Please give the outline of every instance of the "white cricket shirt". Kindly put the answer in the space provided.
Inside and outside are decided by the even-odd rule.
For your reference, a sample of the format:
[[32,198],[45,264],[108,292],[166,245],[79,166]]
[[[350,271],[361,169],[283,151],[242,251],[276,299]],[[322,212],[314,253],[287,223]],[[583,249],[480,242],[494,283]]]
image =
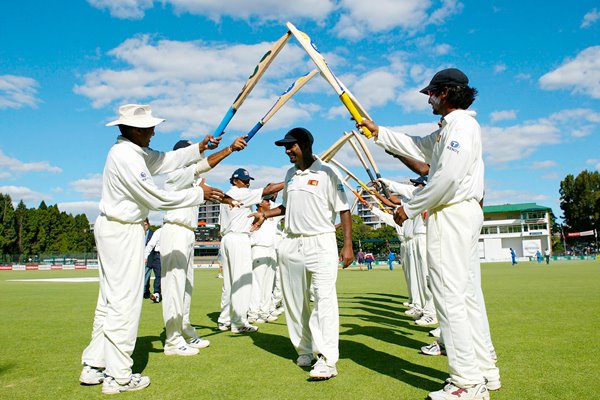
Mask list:
[[336,214],[345,210],[349,210],[348,202],[344,187],[338,175],[332,167],[324,164],[317,158],[307,170],[301,171],[294,166],[287,171],[283,193],[283,205],[286,209],[285,220],[285,232],[294,235],[314,235],[335,232],[335,226]]
[[231,207],[225,204],[220,204],[220,215],[219,220],[221,231],[221,235],[223,236],[230,232],[241,233],[249,233],[253,219],[247,216],[254,212],[252,207],[262,201],[262,193],[264,188],[255,189],[251,190],[247,188],[239,188],[233,185],[227,193],[225,193],[242,204],[238,207]]

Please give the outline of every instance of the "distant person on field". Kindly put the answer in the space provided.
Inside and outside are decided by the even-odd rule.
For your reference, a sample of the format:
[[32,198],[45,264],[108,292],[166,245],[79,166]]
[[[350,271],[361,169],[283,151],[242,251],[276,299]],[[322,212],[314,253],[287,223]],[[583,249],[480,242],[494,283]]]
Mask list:
[[551,253],[548,247],[547,249],[546,247],[545,252],[545,258],[546,264],[549,264],[550,260]]
[[367,270],[372,270],[372,264],[374,261],[374,255],[371,253],[369,252],[365,254],[365,261],[367,264]]
[[[153,302],[158,303],[162,300],[161,289],[161,265],[160,244],[162,228],[159,228],[155,231],[154,231],[149,239],[146,243],[144,254],[144,258],[146,266],[145,271],[145,275],[144,298],[150,298]],[[153,292],[150,292],[150,284],[151,272],[154,272],[154,279]],[[146,297],[146,293],[148,293],[148,297]]]
[[512,248],[510,248],[510,252],[512,263],[513,266],[518,264],[517,257],[515,250]]

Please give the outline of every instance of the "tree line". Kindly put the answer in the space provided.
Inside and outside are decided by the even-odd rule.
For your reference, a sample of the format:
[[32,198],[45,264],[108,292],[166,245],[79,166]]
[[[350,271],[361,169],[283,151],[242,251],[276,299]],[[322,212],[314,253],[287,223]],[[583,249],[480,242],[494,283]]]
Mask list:
[[45,255],[62,254],[87,253],[95,250],[94,236],[87,218],[85,214],[73,215],[60,211],[57,205],[47,206],[43,200],[37,208],[27,208],[22,199],[15,209],[9,194],[0,194],[0,261],[17,261],[30,258],[37,259]]

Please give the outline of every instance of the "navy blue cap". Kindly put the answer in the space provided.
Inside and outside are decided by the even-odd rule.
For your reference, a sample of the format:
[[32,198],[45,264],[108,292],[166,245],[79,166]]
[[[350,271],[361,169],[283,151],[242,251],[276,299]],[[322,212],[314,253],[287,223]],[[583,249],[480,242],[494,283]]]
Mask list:
[[421,90],[419,92],[426,94],[430,91],[434,92],[446,86],[467,86],[469,82],[468,77],[461,71],[455,68],[449,68],[437,72],[431,80],[429,85]]
[[415,179],[410,179],[410,183],[411,182],[418,185],[419,184],[426,185],[427,183],[428,176],[426,174],[425,176],[421,176]]
[[248,180],[252,180],[255,178],[252,178],[247,170],[243,168],[237,168],[233,173],[230,179],[233,180],[233,179]]
[[276,146],[284,146],[289,143],[293,143],[300,142],[304,143],[308,142],[311,146],[314,141],[312,134],[305,128],[298,127],[294,128],[287,132],[284,138],[275,142]]
[[190,140],[180,140],[174,145],[173,150],[176,150],[187,147],[193,144]]

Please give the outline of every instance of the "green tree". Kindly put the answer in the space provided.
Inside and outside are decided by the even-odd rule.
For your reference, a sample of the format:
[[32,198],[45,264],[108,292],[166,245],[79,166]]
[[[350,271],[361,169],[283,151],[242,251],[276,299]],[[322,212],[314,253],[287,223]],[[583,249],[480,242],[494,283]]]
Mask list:
[[0,201],[0,254],[13,254],[16,252],[17,240],[17,235],[15,215],[14,209],[12,203],[11,197],[7,194],[1,196]]
[[564,214],[563,219],[568,230],[575,232],[590,230],[600,228],[600,173],[584,170],[576,178],[569,174],[560,184],[560,206]]

